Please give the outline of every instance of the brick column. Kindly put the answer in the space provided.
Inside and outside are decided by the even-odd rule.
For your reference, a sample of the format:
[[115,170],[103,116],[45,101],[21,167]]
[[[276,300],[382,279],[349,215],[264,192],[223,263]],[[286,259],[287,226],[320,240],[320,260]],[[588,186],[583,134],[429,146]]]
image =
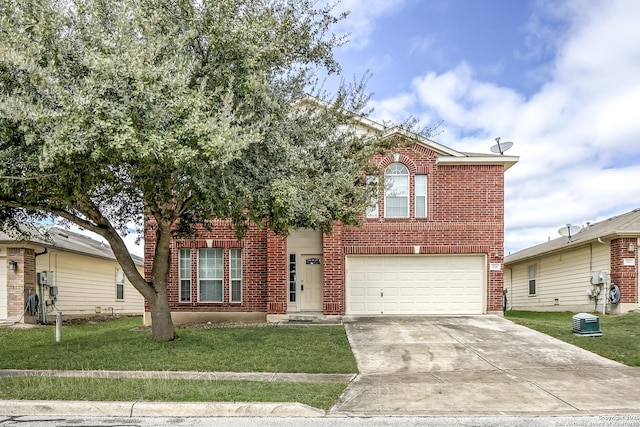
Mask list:
[[8,248],[7,264],[14,261],[17,265],[15,270],[11,270],[7,268],[7,286],[8,318],[13,319],[20,318],[25,308],[25,299],[29,291],[37,292],[36,285],[36,277],[35,254],[34,249],[22,248]]
[[[620,292],[620,303],[638,303],[638,294],[637,286],[638,280],[638,259],[637,252],[638,238],[618,238],[611,241],[610,249],[611,259],[611,277],[610,281],[618,285]],[[625,259],[633,259],[632,265],[625,265]]]
[[345,313],[345,256],[343,246],[342,237],[343,225],[337,224],[333,229],[331,234],[323,234],[323,256],[324,260],[323,273],[323,315],[340,315]]
[[268,301],[267,314],[286,314],[287,310],[287,292],[288,288],[287,281],[287,254],[286,239],[277,235],[269,230],[267,233],[267,299]]

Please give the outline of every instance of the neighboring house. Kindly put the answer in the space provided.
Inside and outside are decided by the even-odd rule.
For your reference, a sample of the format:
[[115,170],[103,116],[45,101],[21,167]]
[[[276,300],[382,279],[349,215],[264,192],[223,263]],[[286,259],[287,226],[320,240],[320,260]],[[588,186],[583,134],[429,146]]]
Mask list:
[[[253,226],[239,242],[226,219],[211,220],[211,231],[200,228],[193,238],[178,238],[171,241],[171,265],[168,294],[174,322],[233,319],[265,319],[273,321],[289,318],[335,316],[406,315],[454,315],[503,313],[504,171],[519,161],[515,156],[462,153],[407,131],[386,129],[374,123],[368,123],[372,132],[388,132],[389,138],[398,136],[410,142],[370,160],[379,167],[379,176],[367,177],[372,186],[379,183],[379,197],[363,215],[364,224],[360,227],[338,225],[328,234],[309,229],[293,231],[287,238]],[[155,240],[152,227],[146,227],[145,244],[145,272],[149,280]],[[150,322],[150,314],[147,310],[144,321]]]
[[545,243],[510,254],[505,259],[505,285],[508,291],[508,308],[518,310],[591,312],[595,311],[602,312],[603,295],[607,295],[611,284],[615,283],[619,290],[619,303],[607,306],[607,312],[624,313],[638,308],[638,246],[640,235],[640,209],[593,224],[589,223],[569,239],[569,237],[560,237]]
[[[58,228],[51,228],[49,232],[50,240],[43,236],[26,241],[14,239],[0,232],[0,322],[55,322],[55,316],[59,310],[65,319],[90,316],[98,314],[131,315],[142,315],[144,308],[144,298],[126,279],[109,246],[86,236]],[[143,259],[134,255],[134,261],[143,273]]]

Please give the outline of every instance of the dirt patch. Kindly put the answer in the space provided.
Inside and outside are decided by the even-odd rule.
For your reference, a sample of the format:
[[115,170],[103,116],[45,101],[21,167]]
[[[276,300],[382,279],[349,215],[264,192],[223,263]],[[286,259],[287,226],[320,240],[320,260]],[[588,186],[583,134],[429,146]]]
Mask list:
[[217,322],[210,321],[206,322],[187,323],[175,325],[176,329],[207,329],[230,328],[253,327],[265,327],[274,326],[274,324],[265,322],[255,321],[231,321]]

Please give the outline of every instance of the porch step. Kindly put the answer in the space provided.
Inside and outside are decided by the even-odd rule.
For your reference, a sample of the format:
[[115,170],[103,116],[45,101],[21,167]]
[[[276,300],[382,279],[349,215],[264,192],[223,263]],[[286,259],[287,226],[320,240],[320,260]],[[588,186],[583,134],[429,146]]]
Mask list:
[[334,316],[312,315],[287,315],[289,316],[280,323],[287,324],[341,324],[341,316]]

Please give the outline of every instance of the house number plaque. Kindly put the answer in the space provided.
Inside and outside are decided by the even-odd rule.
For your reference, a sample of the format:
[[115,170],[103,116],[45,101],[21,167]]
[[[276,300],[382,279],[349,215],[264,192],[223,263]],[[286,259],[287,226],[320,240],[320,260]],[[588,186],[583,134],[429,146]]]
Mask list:
[[318,258],[307,258],[305,262],[308,265],[320,265],[321,263],[320,259]]

